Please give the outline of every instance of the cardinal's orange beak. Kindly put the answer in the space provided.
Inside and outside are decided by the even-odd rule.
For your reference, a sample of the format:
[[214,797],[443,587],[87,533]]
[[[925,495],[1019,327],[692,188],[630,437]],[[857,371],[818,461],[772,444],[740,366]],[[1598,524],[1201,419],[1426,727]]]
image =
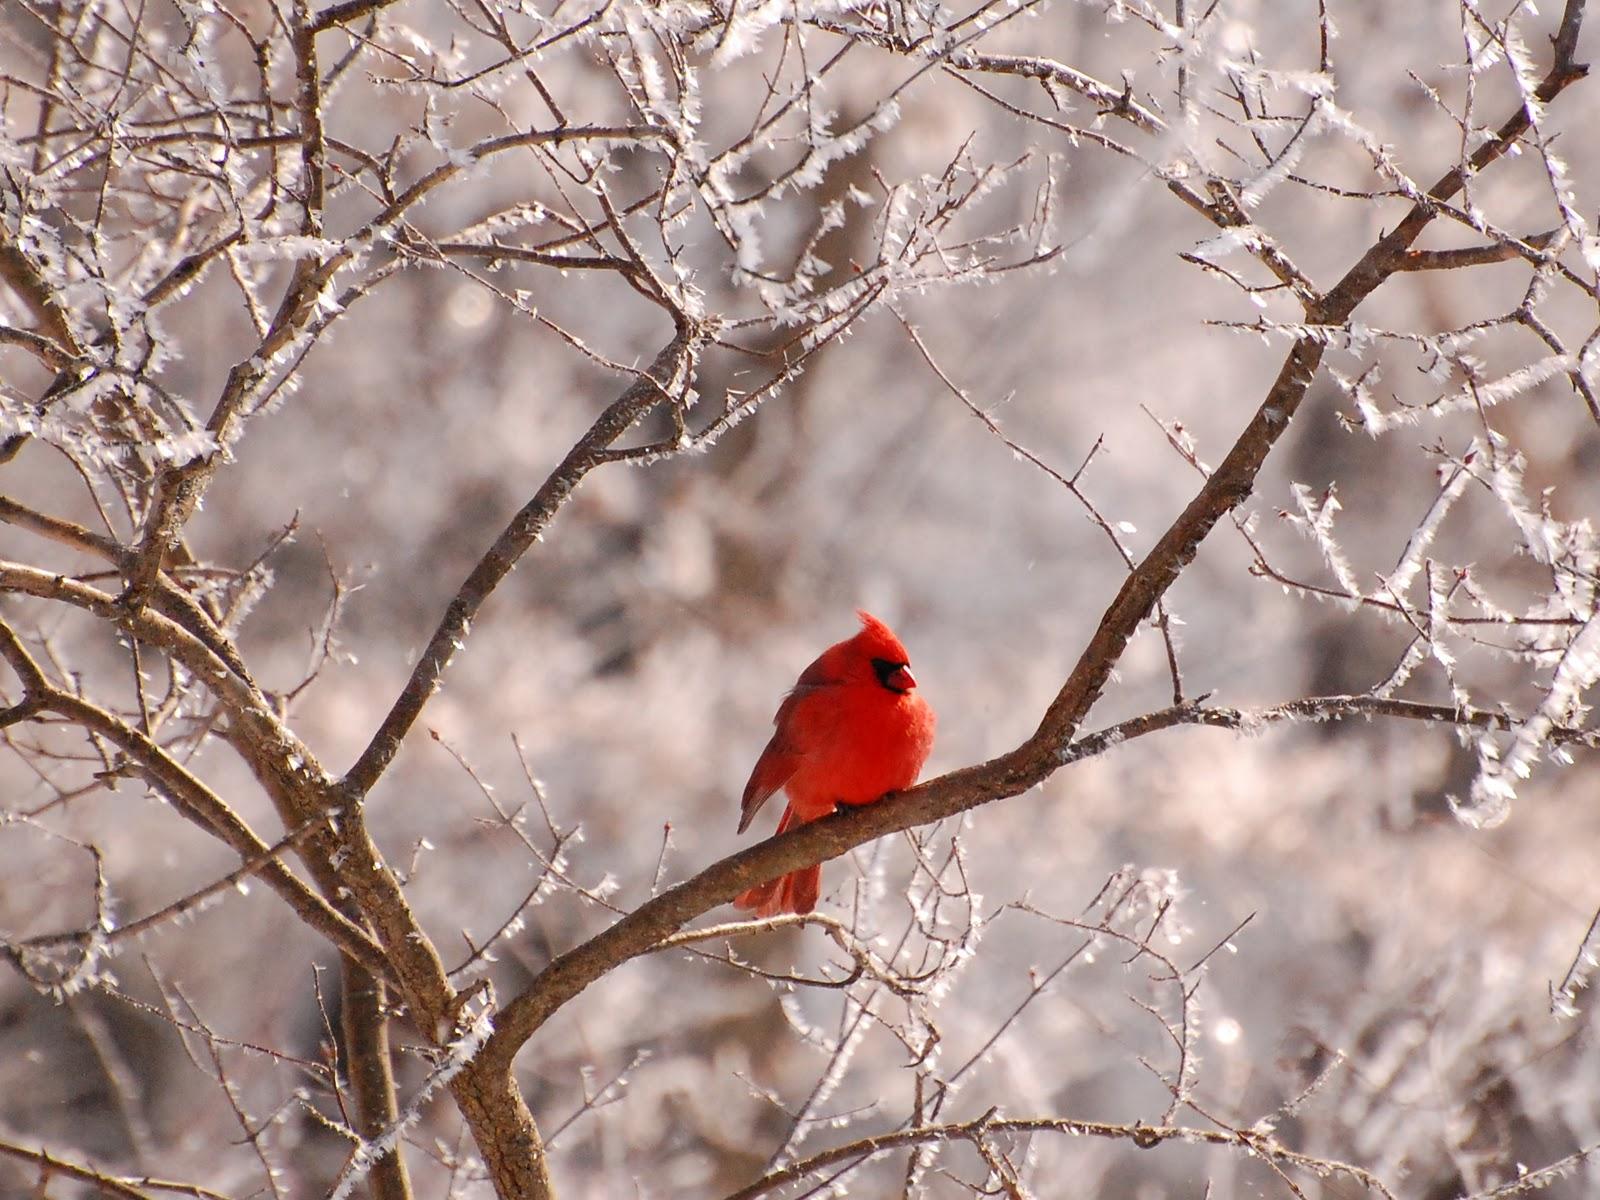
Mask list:
[[904,693],[916,688],[917,683],[908,666],[899,666],[889,673],[884,684],[892,690]]

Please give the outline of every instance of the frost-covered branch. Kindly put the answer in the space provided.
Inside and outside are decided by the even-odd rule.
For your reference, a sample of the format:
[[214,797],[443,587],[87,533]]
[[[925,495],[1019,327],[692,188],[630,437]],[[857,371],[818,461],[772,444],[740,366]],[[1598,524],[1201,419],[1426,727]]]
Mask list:
[[1247,1156],[1258,1157],[1318,1177],[1343,1176],[1370,1194],[1394,1200],[1394,1195],[1375,1175],[1351,1164],[1307,1155],[1286,1148],[1269,1133],[1246,1129],[1230,1130],[1173,1125],[1118,1124],[1050,1117],[1008,1118],[994,1111],[972,1121],[912,1128],[859,1139],[811,1156],[771,1172],[743,1188],[728,1194],[725,1200],[755,1200],[838,1164],[862,1165],[876,1157],[900,1148],[956,1142],[972,1142],[985,1137],[1047,1133],[1125,1141],[1144,1150],[1170,1142],[1227,1147]]

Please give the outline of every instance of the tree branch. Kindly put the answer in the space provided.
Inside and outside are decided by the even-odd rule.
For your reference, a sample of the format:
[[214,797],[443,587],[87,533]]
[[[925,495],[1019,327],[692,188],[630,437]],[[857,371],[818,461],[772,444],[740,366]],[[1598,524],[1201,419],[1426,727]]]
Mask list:
[[354,21],[392,6],[401,0],[343,0],[319,12],[310,26],[311,32],[318,33]]
[[1542,250],[1554,241],[1560,230],[1552,230],[1528,236],[1519,242],[1508,242],[1444,250],[1410,250],[1401,257],[1397,271],[1451,270],[1480,265],[1487,265],[1527,257],[1529,252],[1526,247]]
[[[937,821],[1030,789],[1064,766],[1098,754],[1136,738],[1181,725],[1240,730],[1262,725],[1380,716],[1483,729],[1508,728],[1513,724],[1505,714],[1375,697],[1338,695],[1301,699],[1256,712],[1194,704],[1176,705],[1135,718],[1060,747],[1037,744],[1037,736],[1009,753],[975,767],[958,770],[871,805],[835,811],[833,815],[782,834],[723,859],[640,906],[597,935],[554,959],[501,1013],[484,1057],[508,1062],[527,1039],[562,1006],[621,963],[654,950],[695,918],[752,886],[793,870],[832,859],[879,837]],[[1561,729],[1552,735],[1556,741],[1600,748],[1600,730]]]
[[367,795],[397,753],[404,738],[439,685],[456,651],[464,644],[470,624],[489,597],[564,505],[586,475],[607,459],[606,450],[659,402],[676,400],[689,384],[703,333],[684,325],[648,368],[597,419],[483,555],[450,602],[440,622],[403,689],[369,743],[342,780],[345,794],[355,801]]
[[128,755],[146,777],[168,797],[176,811],[229,846],[248,864],[260,863],[259,874],[308,925],[346,953],[369,966],[381,976],[389,976],[391,968],[381,949],[366,933],[335,910],[277,858],[272,851],[229,806],[153,741],[100,707],[52,686],[10,627],[0,621],[0,653],[22,680],[26,698],[43,710],[52,711],[104,737]]
[[84,351],[62,307],[34,262],[16,242],[9,239],[0,244],[0,280],[9,285],[28,307],[44,334],[70,359],[82,358]]
[[31,1149],[7,1140],[0,1140],[0,1154],[37,1165],[45,1179],[52,1175],[60,1175],[91,1186],[101,1194],[127,1200],[153,1200],[152,1193],[159,1191],[201,1200],[232,1200],[228,1196],[196,1184],[164,1180],[148,1177],[116,1177],[60,1157],[42,1147]]
[[1333,1174],[1348,1176],[1369,1191],[1392,1200],[1394,1195],[1376,1176],[1362,1168],[1335,1160],[1323,1159],[1290,1150],[1269,1135],[1247,1130],[1217,1130],[1168,1125],[1120,1124],[1049,1117],[1029,1118],[1001,1118],[991,1112],[973,1121],[920,1126],[864,1138],[820,1152],[769,1173],[729,1195],[725,1200],[753,1200],[810,1176],[831,1165],[870,1158],[900,1148],[951,1142],[976,1143],[995,1134],[1033,1134],[1050,1132],[1125,1141],[1145,1150],[1167,1142],[1230,1147],[1249,1155],[1301,1169],[1321,1178]]

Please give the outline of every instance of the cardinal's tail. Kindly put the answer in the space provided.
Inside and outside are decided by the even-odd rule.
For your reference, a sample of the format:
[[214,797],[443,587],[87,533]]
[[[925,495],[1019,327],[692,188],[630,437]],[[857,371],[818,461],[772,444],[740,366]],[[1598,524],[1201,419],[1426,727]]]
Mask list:
[[[813,864],[754,887],[740,894],[734,901],[736,907],[753,912],[756,917],[764,918],[788,912],[803,914],[813,910],[819,897],[821,866]],[[787,807],[775,833],[781,833],[804,822],[797,818],[792,807]]]
[[820,865],[811,865],[750,889],[735,898],[735,907],[751,911],[755,917],[763,918],[790,912],[802,914],[814,910],[820,890]]

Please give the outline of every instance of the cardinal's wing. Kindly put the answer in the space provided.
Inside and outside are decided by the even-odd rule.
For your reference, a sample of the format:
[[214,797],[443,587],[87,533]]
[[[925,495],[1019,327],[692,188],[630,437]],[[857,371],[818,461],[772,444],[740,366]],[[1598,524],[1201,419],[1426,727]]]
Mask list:
[[835,682],[820,658],[804,671],[794,687],[785,697],[774,718],[775,731],[756,763],[743,791],[738,832],[742,833],[748,828],[754,816],[769,798],[787,784],[806,757],[807,750],[796,734],[804,726],[799,714],[819,698],[819,694]]

